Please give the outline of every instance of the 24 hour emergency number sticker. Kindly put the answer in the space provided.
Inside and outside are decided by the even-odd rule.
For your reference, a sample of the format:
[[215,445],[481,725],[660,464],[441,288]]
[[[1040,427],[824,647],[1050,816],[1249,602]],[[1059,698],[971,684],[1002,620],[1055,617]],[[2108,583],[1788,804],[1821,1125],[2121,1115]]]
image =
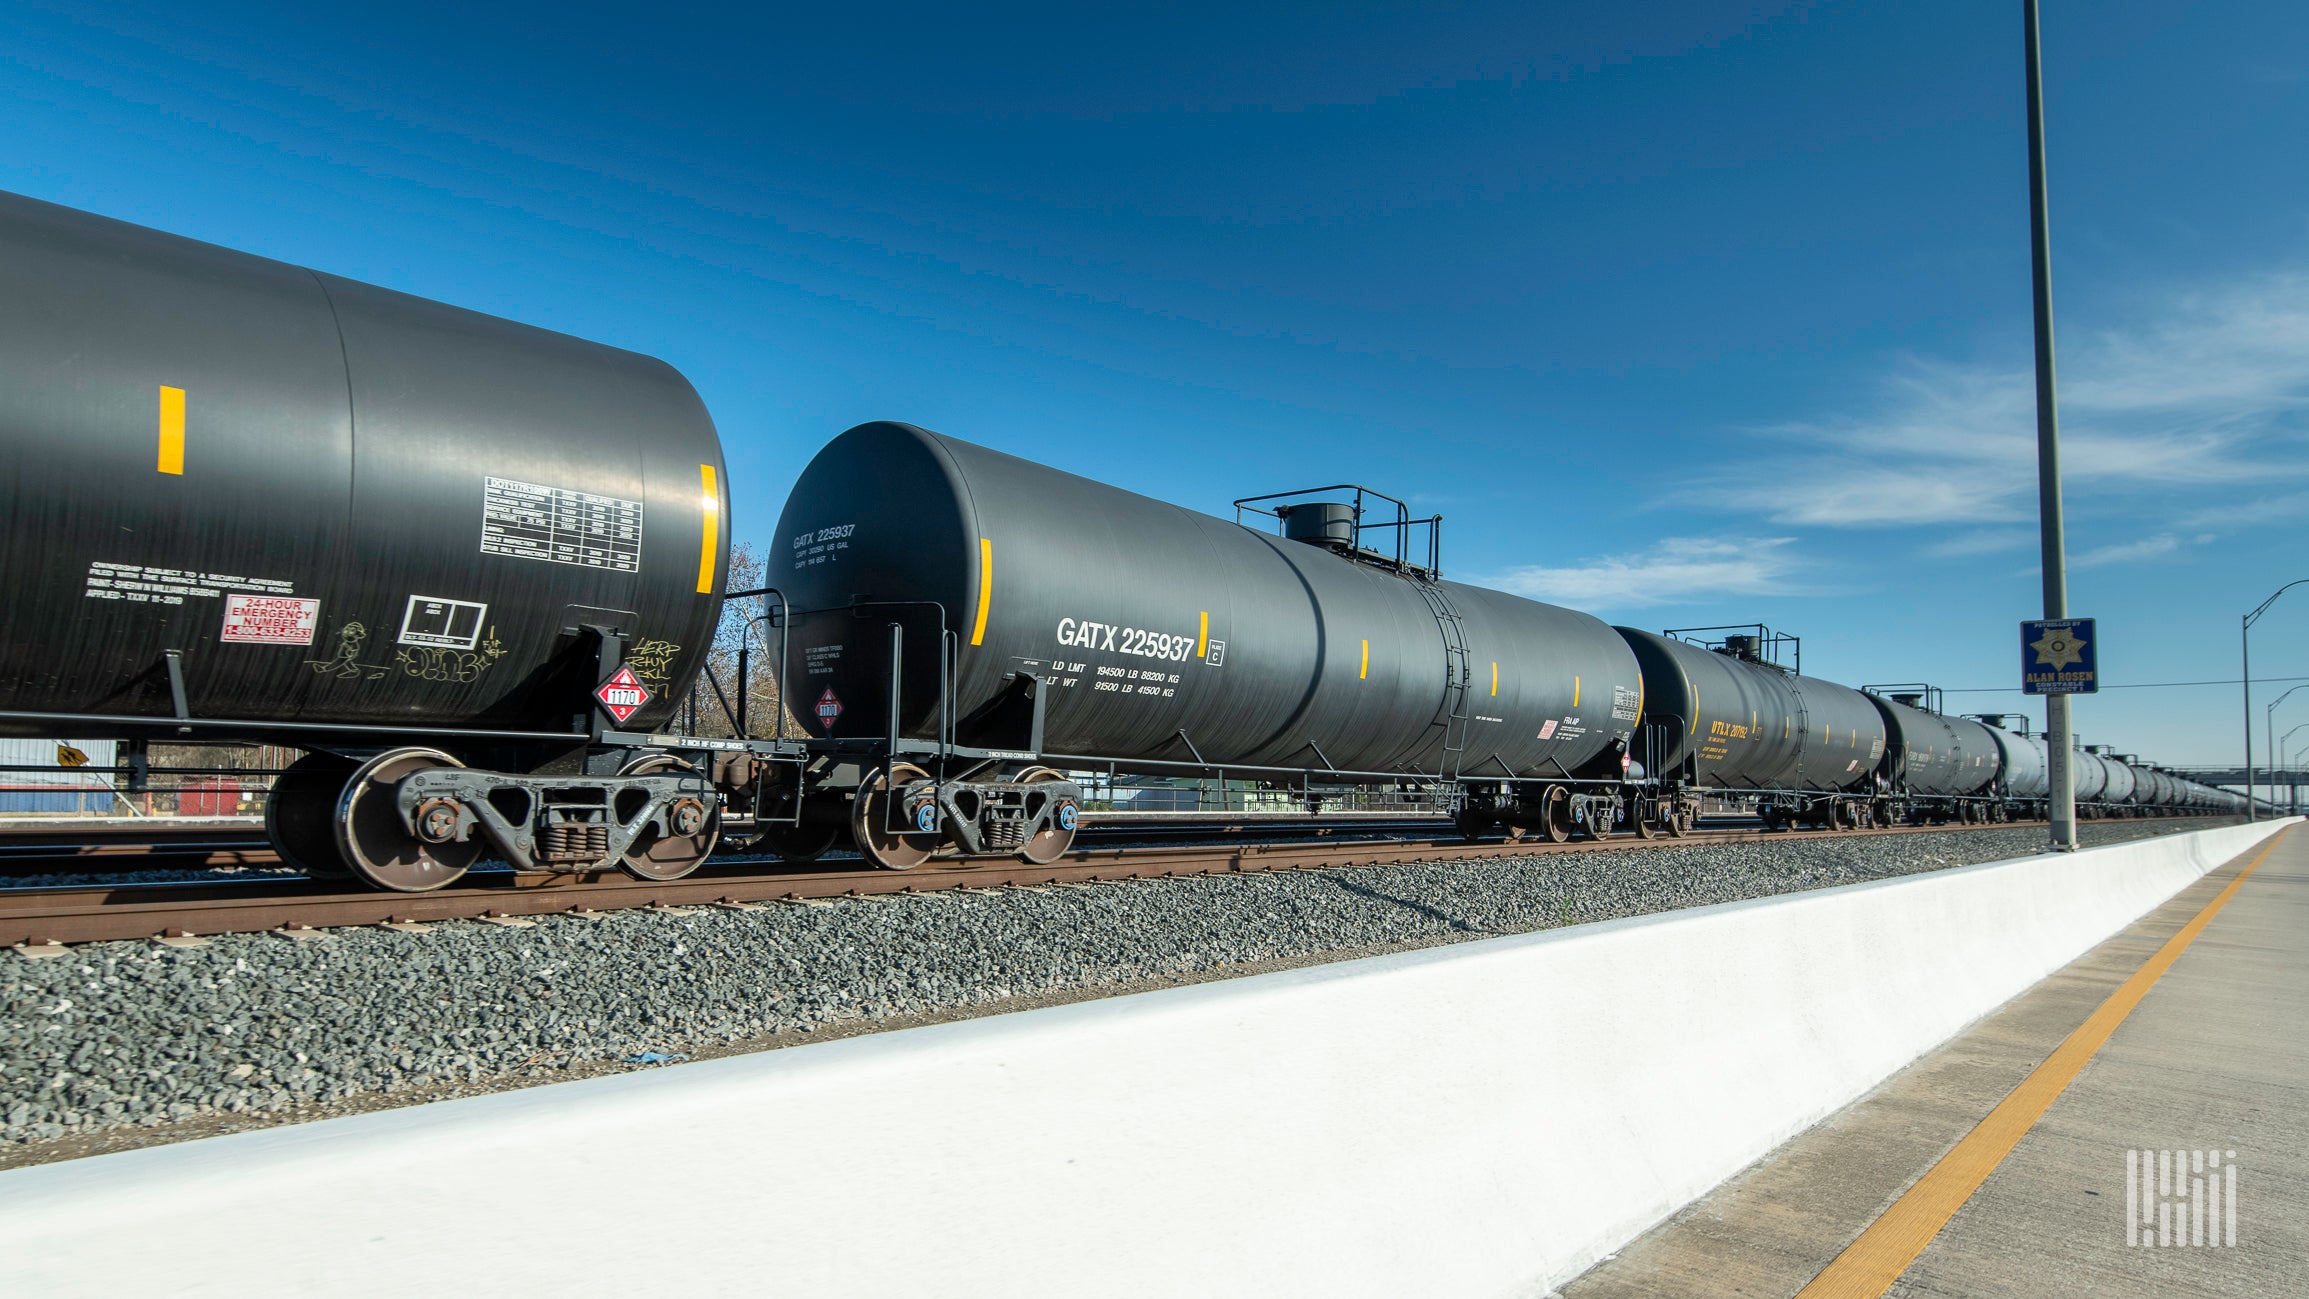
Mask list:
[[311,646],[316,629],[320,600],[304,598],[231,594],[226,596],[220,638],[225,643]]

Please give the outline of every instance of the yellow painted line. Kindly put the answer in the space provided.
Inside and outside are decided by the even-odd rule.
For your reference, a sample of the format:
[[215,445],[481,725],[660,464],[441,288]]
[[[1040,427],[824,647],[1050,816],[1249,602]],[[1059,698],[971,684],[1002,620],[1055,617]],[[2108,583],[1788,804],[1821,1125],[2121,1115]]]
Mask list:
[[981,565],[978,595],[974,624],[970,643],[974,646],[982,646],[990,609],[992,585],[992,539],[981,537],[979,544]]
[[1495,698],[1498,694],[1498,663],[1494,660],[1491,664],[1491,695]]
[[719,495],[714,466],[701,464],[701,507],[703,524],[697,590],[701,594],[712,594],[717,574],[719,515]]
[[184,468],[184,451],[186,416],[186,391],[180,388],[163,385],[158,387],[158,445],[157,468],[161,474],[182,475]]
[[2151,957],[1972,1130],[1798,1294],[1798,1299],[1877,1299],[1894,1284],[2046,1112],[2176,960],[2232,898],[2292,827],[2274,835],[2250,864]]
[[1573,706],[1575,709],[1579,706],[1581,689],[1579,676],[1575,675],[1575,684]]
[[1361,665],[1359,671],[1359,679],[1367,679],[1369,658],[1369,641],[1365,638],[1361,643]]
[[[1199,626],[1196,657],[1200,658],[1207,657],[1209,621],[1209,615],[1207,611],[1202,611],[1199,616]],[[981,598],[983,607],[984,597]]]

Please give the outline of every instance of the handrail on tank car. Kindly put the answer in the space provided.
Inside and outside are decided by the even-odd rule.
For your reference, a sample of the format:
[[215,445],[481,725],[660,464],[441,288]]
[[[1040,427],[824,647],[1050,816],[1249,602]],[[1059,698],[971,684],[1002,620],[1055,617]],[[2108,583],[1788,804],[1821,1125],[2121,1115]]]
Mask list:
[[[1681,714],[1661,713],[1643,722],[1631,736],[1629,751],[1633,755],[1639,742],[1644,746],[1644,753],[1636,759],[1645,769],[1647,783],[1655,786],[1665,783],[1660,759],[1669,746],[1664,737],[1686,735],[1687,720]],[[1690,767],[1693,762],[1693,755],[1686,754],[1683,766]],[[1674,779],[1684,780],[1686,773],[1680,770]]]
[[[1241,525],[1243,511],[1247,508],[1266,517],[1282,519],[1281,509],[1260,508],[1257,503],[1304,497],[1339,491],[1353,491],[1356,523],[1355,550],[1378,557],[1378,552],[1362,551],[1361,538],[1365,530],[1393,530],[1396,534],[1392,562],[1399,568],[1413,568],[1407,557],[1410,529],[1422,524],[1429,526],[1428,562],[1421,571],[1431,578],[1440,577],[1440,513],[1424,519],[1412,519],[1406,502],[1358,484],[1342,483],[1304,489],[1246,497],[1235,500],[1236,522]],[[1366,496],[1395,506],[1395,519],[1390,522],[1364,523]]]
[[[746,621],[747,637],[740,639],[740,716],[735,720],[741,739],[750,739],[746,716],[750,690],[748,652],[751,647],[750,637],[758,624],[768,621],[779,628],[776,678],[779,685],[779,700],[776,732],[773,739],[781,742],[785,739],[784,724],[788,707],[783,692],[788,679],[790,634],[792,613],[789,601],[780,588],[767,586],[744,591],[724,593],[724,603],[740,599],[776,596],[777,607]],[[764,650],[769,649],[765,636]]]
[[[1789,671],[1801,677],[1801,638],[1792,634],[1776,631],[1761,622],[1752,624],[1734,624],[1662,630],[1663,636],[1719,652],[1729,652],[1732,638],[1715,641],[1693,639],[1695,633],[1718,632],[1754,632],[1757,657],[1751,661]],[[1793,665],[1781,665],[1777,656],[1782,646],[1791,647],[1793,656]]]
[[1862,692],[1890,698],[1896,693],[1921,695],[1926,710],[1937,716],[1944,716],[1944,697],[1941,688],[1927,683],[1894,683],[1877,685],[1864,685],[1859,688]]
[[[931,609],[937,614],[940,652],[939,720],[937,760],[933,786],[942,803],[954,747],[953,701],[960,638],[948,627],[946,606],[940,601],[917,600],[909,601],[861,601],[822,609],[788,610],[788,620],[843,611],[862,621],[874,609]],[[880,766],[885,790],[894,791],[893,775],[900,736],[904,625],[892,620],[890,679],[885,745]],[[905,835],[921,833],[915,827],[890,824],[887,819],[901,805],[895,797],[885,799],[885,831]]]
[[244,733],[293,732],[404,736],[415,734],[456,739],[583,741],[591,737],[584,731],[547,732],[320,722],[257,721],[248,719],[177,716],[93,714],[0,710],[0,719],[71,725],[100,724],[110,726],[187,730],[197,727],[230,728]]

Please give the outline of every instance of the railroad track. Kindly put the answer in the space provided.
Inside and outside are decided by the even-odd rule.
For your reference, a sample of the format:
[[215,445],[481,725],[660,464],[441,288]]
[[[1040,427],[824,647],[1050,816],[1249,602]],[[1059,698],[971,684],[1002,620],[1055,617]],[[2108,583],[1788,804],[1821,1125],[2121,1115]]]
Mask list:
[[763,869],[738,863],[710,864],[695,875],[668,882],[641,881],[618,874],[579,876],[476,871],[450,887],[424,894],[383,893],[327,881],[284,878],[0,890],[0,943],[37,952],[75,943],[276,931],[294,935],[330,927],[466,920],[512,921],[553,914],[591,915],[633,908],[745,907],[840,897],[933,892],[950,889],[1094,885],[1160,877],[1344,868],[1524,856],[1551,856],[1839,834],[1860,837],[2007,828],[2027,822],[1995,826],[1928,826],[1834,832],[1705,830],[1679,840],[1643,840],[1631,835],[1566,843],[1403,839],[1281,843],[1207,842],[1177,846],[1081,849],[1045,866],[998,858],[932,863],[904,872],[869,869],[843,862]]
[[[102,826],[75,831],[51,830],[0,832],[0,878],[20,878],[50,874],[212,869],[230,867],[280,867],[281,861],[258,827],[140,827]],[[1169,839],[1187,835],[1225,835],[1235,842],[1290,837],[1328,837],[1348,833],[1436,833],[1448,827],[1448,820],[1436,816],[1334,814],[1318,817],[1245,818],[1162,814],[1087,821],[1076,834],[1086,846]]]

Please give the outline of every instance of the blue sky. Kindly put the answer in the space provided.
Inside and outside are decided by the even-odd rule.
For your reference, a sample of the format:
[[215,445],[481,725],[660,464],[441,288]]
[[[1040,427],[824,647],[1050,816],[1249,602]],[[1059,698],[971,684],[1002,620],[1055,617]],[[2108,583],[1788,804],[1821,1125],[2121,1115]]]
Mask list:
[[[831,435],[866,418],[901,418],[1218,514],[1234,496],[1352,478],[1444,513],[1447,570],[1652,628],[1762,619],[1804,636],[1806,670],[1837,679],[1999,687],[2017,680],[2017,621],[2038,613],[2019,4],[1417,5],[861,7],[853,11],[515,4],[74,6],[19,0],[0,21],[0,187],[664,356],[697,384],[729,445],[737,535],[765,541],[801,464]],[[2049,0],[2045,30],[2073,613],[2101,619],[2104,676],[2114,684],[2235,678],[2238,614],[2309,567],[2309,78],[2309,6]],[[2235,761],[2241,714],[2236,688],[2112,690],[2077,706],[2084,738],[2174,762]],[[2256,628],[2256,675],[2309,677],[2309,587]],[[2019,694],[1959,694],[1952,707],[2021,710]],[[2279,732],[2309,718],[2309,689],[2278,713]]]

